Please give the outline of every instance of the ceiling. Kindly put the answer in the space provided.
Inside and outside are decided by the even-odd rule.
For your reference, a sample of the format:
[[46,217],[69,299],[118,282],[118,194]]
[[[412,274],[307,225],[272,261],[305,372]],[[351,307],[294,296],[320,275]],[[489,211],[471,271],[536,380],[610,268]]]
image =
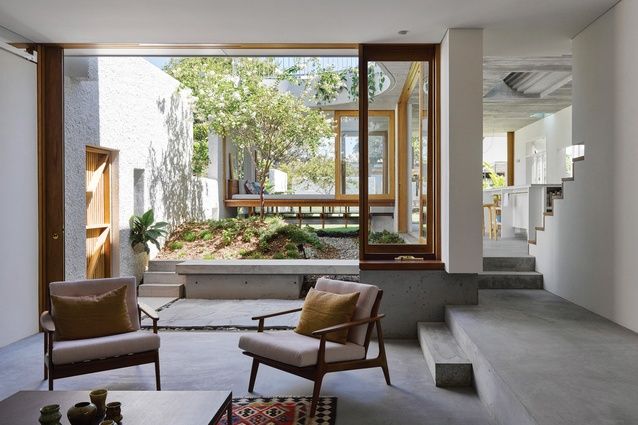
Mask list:
[[[0,4],[0,25],[32,41],[39,42],[81,43],[309,43],[440,42],[447,28],[485,28],[485,54],[491,56],[529,56],[569,54],[570,39],[614,4],[617,0],[388,0],[325,0],[321,1],[277,0],[258,1],[250,0],[136,0],[114,0],[99,2],[80,0],[3,0]],[[397,35],[398,30],[409,30],[406,36]]]
[[538,120],[549,114],[554,113],[572,104],[572,88],[571,81],[572,59],[570,55],[554,57],[484,57],[483,78],[483,100],[484,134],[489,135],[517,130]]

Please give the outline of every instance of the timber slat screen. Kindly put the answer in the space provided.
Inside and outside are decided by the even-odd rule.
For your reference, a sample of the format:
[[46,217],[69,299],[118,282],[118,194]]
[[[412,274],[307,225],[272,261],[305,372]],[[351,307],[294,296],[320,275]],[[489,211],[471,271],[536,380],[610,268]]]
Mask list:
[[111,155],[108,151],[87,147],[86,158],[86,247],[87,279],[111,277],[111,183],[110,179]]

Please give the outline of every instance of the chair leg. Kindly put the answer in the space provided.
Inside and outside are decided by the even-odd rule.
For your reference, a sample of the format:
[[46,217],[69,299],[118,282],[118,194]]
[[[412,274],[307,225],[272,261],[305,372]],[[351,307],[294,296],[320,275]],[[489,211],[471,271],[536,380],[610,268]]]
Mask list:
[[[47,333],[46,331],[42,334],[44,335],[43,340],[44,338],[44,351],[43,349],[44,356],[44,360],[46,360],[47,352],[48,340]],[[43,372],[44,378],[42,379],[47,380],[48,378],[48,370],[47,365],[45,362],[43,365]]]
[[52,371],[49,371],[48,374],[48,389],[49,391],[53,391],[53,375]]
[[155,359],[155,369],[156,385],[156,389],[157,391],[161,391],[161,382],[160,371],[159,356],[159,352],[156,352]]
[[376,324],[377,332],[377,336],[379,348],[379,357],[381,361],[382,368],[387,385],[391,385],[391,383],[388,366],[382,330],[381,325],[378,321]]
[[315,415],[321,388],[324,375],[319,373],[315,379],[311,406],[310,413],[310,418],[313,418]]
[[248,390],[251,394],[253,392],[257,374],[259,365],[259,361],[257,359],[253,359],[250,377]]

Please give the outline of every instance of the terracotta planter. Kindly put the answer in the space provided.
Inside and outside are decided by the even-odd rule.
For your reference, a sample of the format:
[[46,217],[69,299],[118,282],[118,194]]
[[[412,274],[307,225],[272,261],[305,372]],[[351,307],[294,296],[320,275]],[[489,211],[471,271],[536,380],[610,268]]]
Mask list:
[[239,184],[239,180],[232,179],[228,179],[227,182],[226,191],[226,195],[228,199],[232,198],[233,195],[238,194],[239,194],[239,189],[240,185]]

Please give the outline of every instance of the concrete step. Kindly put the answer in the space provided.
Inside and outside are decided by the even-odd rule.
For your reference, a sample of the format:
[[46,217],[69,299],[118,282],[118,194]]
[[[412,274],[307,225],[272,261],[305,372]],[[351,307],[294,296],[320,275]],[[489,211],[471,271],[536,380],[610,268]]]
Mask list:
[[144,273],[144,284],[184,284],[184,277],[173,272],[164,272],[150,271]]
[[441,322],[418,322],[417,326],[419,342],[431,373],[437,387],[454,387],[471,386],[473,381],[472,365],[452,334],[445,323]]
[[491,272],[483,272],[478,274],[478,283],[479,289],[543,289],[543,274],[536,272],[489,271]]
[[139,286],[138,291],[139,297],[166,297],[183,298],[184,290],[184,285],[180,284],[151,284],[145,283]]
[[148,271],[159,272],[175,272],[175,268],[177,264],[181,263],[185,260],[149,260]]
[[487,272],[490,271],[514,271],[519,272],[530,271],[535,271],[535,257],[531,256],[524,257],[483,257],[483,270]]

